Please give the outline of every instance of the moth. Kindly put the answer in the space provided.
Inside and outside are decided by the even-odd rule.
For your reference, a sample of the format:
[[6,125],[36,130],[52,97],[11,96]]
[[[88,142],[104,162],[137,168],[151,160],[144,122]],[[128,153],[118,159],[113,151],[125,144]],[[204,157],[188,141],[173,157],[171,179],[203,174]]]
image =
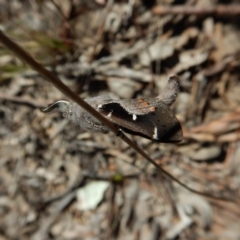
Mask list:
[[[119,129],[129,134],[141,136],[148,139],[166,143],[173,143],[182,141],[182,130],[179,122],[172,111],[169,107],[175,100],[179,89],[179,80],[177,76],[171,76],[169,79],[167,84],[163,90],[157,97],[148,98],[115,100],[106,95],[83,99],[105,117],[113,123],[117,125]],[[59,100],[41,110],[45,113],[59,111],[66,118],[77,124],[82,128],[89,131],[98,131],[104,133],[109,132],[109,129],[90,114],[79,106],[76,102],[72,103],[64,100]]]

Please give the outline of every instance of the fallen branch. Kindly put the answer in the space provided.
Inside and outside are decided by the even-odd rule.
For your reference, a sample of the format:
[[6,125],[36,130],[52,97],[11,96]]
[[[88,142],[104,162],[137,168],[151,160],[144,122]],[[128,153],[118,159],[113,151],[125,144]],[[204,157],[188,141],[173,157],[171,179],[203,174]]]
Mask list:
[[177,15],[175,14],[192,15],[210,15],[229,16],[235,16],[240,14],[240,6],[239,4],[236,4],[232,5],[219,5],[202,7],[200,6],[189,6],[185,5],[181,6],[155,6],[152,10],[153,14],[160,15],[166,15],[170,14]]

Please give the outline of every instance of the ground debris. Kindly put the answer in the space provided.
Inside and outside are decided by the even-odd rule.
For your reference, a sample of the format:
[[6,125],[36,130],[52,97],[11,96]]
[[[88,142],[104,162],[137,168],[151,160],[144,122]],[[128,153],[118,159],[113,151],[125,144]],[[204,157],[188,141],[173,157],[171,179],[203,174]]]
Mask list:
[[[196,1],[186,0],[184,4],[176,5],[177,1],[92,0],[74,1],[47,0],[30,2],[0,0],[1,29],[39,61],[52,71],[68,86],[84,98],[113,93],[115,98],[136,98],[157,96],[170,76],[178,74],[180,81],[180,92],[172,107],[183,128],[184,140],[178,144],[161,144],[136,136],[132,137],[154,160],[180,180],[195,189],[221,197],[240,198],[240,123],[240,81],[240,60],[239,28],[240,4],[236,1]],[[59,114],[45,115],[39,110],[60,99],[68,100],[65,96],[0,45],[0,239],[84,239],[88,240],[99,239],[230,239],[240,239],[239,219],[240,215],[239,204],[208,199],[185,190],[158,173],[156,169],[112,133],[107,134],[86,132],[65,120]],[[88,186],[92,186],[91,194],[84,196],[84,206],[80,195]],[[99,195],[97,200],[88,208],[87,197],[94,198],[94,192]],[[104,185],[103,189],[97,189],[100,183]]]

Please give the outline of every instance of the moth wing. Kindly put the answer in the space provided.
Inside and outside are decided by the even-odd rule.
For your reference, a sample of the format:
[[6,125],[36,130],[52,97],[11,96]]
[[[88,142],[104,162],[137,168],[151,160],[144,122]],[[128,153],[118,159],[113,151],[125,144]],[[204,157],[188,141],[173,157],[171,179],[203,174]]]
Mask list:
[[149,139],[156,140],[160,142],[180,142],[182,139],[182,130],[180,124],[175,116],[171,110],[163,102],[159,101],[156,107],[153,107],[155,111],[151,110],[151,111],[147,110],[145,114],[134,114],[140,112],[144,112],[144,108],[140,111],[137,106],[143,107],[139,104],[130,104],[127,109],[121,105],[121,101],[116,101],[110,103],[104,104],[98,109],[100,112],[102,114],[115,124],[121,127],[122,130],[128,133],[141,136]]

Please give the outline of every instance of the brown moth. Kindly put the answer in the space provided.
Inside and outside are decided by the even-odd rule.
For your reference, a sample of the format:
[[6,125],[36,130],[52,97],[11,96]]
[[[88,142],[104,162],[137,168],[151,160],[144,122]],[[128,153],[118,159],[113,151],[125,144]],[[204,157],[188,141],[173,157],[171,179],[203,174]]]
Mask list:
[[[83,99],[105,117],[119,127],[123,131],[130,134],[137,135],[160,142],[173,143],[182,141],[182,130],[179,122],[172,111],[168,106],[175,101],[179,88],[179,81],[177,76],[171,76],[164,90],[156,97],[147,98],[115,100],[106,95]],[[99,131],[105,133],[109,132],[109,129],[90,114],[83,109],[77,104],[62,100],[60,100],[41,110],[46,113],[57,110],[62,113],[64,117],[76,123],[85,130],[92,131]]]

